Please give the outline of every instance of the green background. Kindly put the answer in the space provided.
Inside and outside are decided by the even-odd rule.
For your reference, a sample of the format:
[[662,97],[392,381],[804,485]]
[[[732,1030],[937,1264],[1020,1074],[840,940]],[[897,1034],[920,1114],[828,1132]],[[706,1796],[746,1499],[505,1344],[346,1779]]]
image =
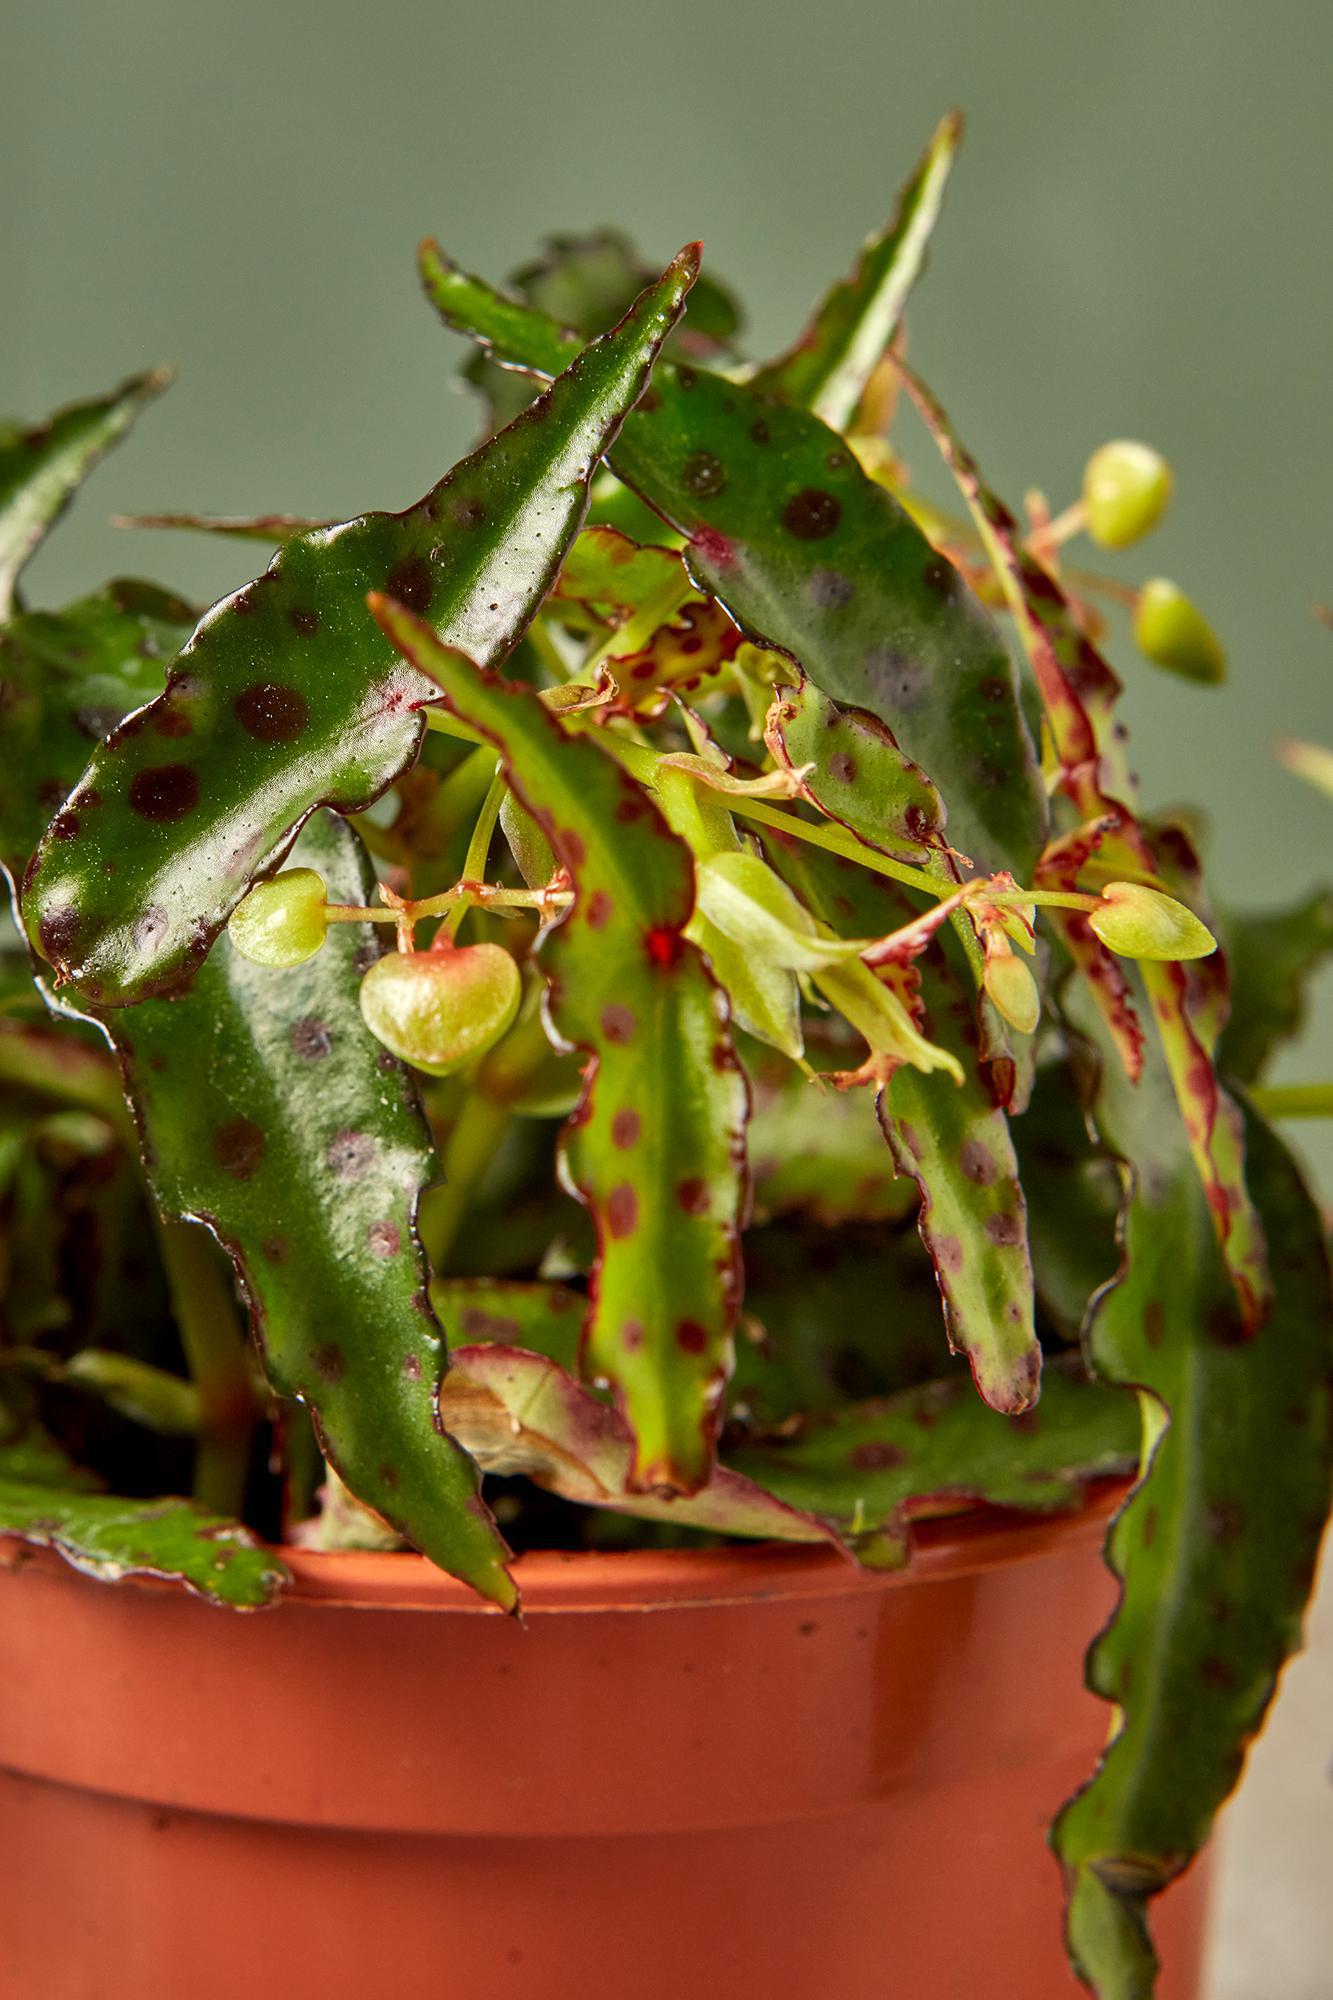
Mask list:
[[[231,588],[255,567],[256,550],[110,530],[109,511],[183,507],[345,514],[412,501],[472,440],[473,414],[450,380],[460,345],[441,332],[415,289],[413,246],[432,232],[471,267],[499,276],[546,230],[620,221],[662,261],[692,236],[748,298],[756,351],[784,344],[813,296],[879,220],[940,111],[961,104],[970,124],[930,272],[912,313],[912,354],[1002,491],[1038,484],[1063,505],[1089,450],[1108,435],[1149,438],[1177,467],[1177,500],[1163,530],[1122,572],[1170,574],[1195,595],[1230,646],[1233,679],[1219,694],[1159,678],[1120,646],[1139,767],[1150,802],[1198,801],[1208,812],[1214,889],[1232,901],[1288,898],[1329,872],[1333,808],[1272,763],[1278,732],[1333,740],[1333,637],[1312,615],[1333,593],[1333,509],[1329,485],[1333,13],[1326,0],[1120,0],[1116,6],[975,0],[822,0],[818,8],[594,0],[577,5],[310,4],[277,0],[5,0],[0,23],[0,403],[30,416],[152,361],[177,363],[182,377],[32,571],[31,596],[52,603],[113,571],[140,570],[203,597]],[[1333,1062],[1333,997],[1325,980],[1311,1033],[1283,1074],[1312,1076]],[[924,473],[931,448],[913,432],[908,456]]]

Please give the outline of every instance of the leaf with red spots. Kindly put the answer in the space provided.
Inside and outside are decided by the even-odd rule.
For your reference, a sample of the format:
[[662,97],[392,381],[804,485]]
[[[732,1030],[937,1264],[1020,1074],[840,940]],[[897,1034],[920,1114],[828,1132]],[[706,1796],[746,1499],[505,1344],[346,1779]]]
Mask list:
[[96,1476],[70,1460],[35,1421],[0,1402],[0,1543],[9,1538],[54,1549],[81,1572],[109,1582],[139,1576],[179,1583],[212,1602],[238,1609],[254,1609],[271,1601],[287,1579],[283,1565],[244,1528],[178,1498],[125,1498],[104,1493]]
[[[475,1469],[437,1422],[434,1391],[445,1364],[444,1341],[427,1293],[427,1268],[414,1226],[418,1197],[437,1169],[409,1074],[370,1036],[357,1004],[361,973],[381,948],[372,926],[339,925],[316,956],[294,969],[261,969],[222,939],[184,998],[110,1013],[102,1023],[116,1045],[142,1131],[149,1181],[164,1210],[205,1222],[232,1256],[245,1291],[265,1372],[277,1392],[307,1405],[329,1461],[354,1493],[432,1560],[504,1606],[516,1601],[502,1540],[478,1497]],[[328,813],[308,822],[297,858],[323,875],[333,900],[363,905],[373,884],[355,833]]]
[[1126,1161],[1122,1278],[1102,1298],[1088,1336],[1091,1359],[1103,1381],[1139,1385],[1162,1408],[1166,1421],[1146,1474],[1113,1524],[1107,1559],[1123,1585],[1118,1611],[1089,1656],[1090,1685],[1116,1708],[1117,1727],[1096,1776],[1063,1811],[1053,1837],[1069,1883],[1069,1943],[1079,1971],[1102,2000],[1148,2000],[1154,1967],[1144,1903],[1183,1868],[1208,1836],[1212,1816],[1238,1778],[1246,1744],[1260,1725],[1283,1660],[1297,1646],[1333,1479],[1333,1297],[1319,1216],[1283,1146],[1255,1116],[1246,1120],[1251,1182],[1273,1253],[1275,1296],[1270,1320],[1247,1338],[1214,1236],[1162,1059],[1153,1053],[1137,1089],[1127,1083],[1086,993],[1074,988],[1069,999],[1076,1026],[1098,1046],[1102,1071],[1092,1113],[1103,1141]]
[[962,1512],[977,1501],[1043,1515],[1076,1507],[1089,1480],[1132,1470],[1139,1437],[1134,1397],[1088,1378],[1080,1366],[1061,1363],[1047,1370],[1040,1409],[1012,1418],[988,1409],[955,1380],[926,1382],[884,1399],[850,1406],[785,1430],[782,1436],[738,1445],[727,1452],[728,1465],[792,1506],[835,1527],[870,1565],[896,1567],[908,1558],[908,1526],[913,1517]]
[[179,656],[160,699],[122,724],[97,754],[69,804],[81,824],[74,840],[46,839],[34,859],[25,904],[30,930],[65,980],[102,1006],[183,990],[249,884],[280,862],[300,825],[320,802],[351,812],[369,804],[409,765],[419,748],[434,687],[396,656],[365,611],[367,590],[388,590],[489,665],[509,654],[545,595],[585,513],[592,470],[646,383],[653,356],[680,311],[698,262],[688,251],[650,291],[620,327],[577,357],[550,391],[404,514],[367,517],[286,543],[263,576],[210,610]]
[[636,1442],[621,1411],[598,1399],[548,1356],[512,1346],[487,1344],[455,1348],[440,1399],[443,1419],[485,1472],[507,1476],[522,1474],[567,1500],[641,1518],[724,1534],[803,1543],[838,1542],[829,1526],[776,1498],[736,1472],[714,1465],[705,1483],[689,1495],[642,1493],[631,1478]]
[[[980,1071],[973,1003],[938,938],[916,962],[930,1038],[956,1064],[961,1082],[948,1070],[900,1066],[878,1098],[879,1115],[897,1171],[915,1180],[921,1197],[917,1224],[935,1265],[950,1348],[967,1355],[980,1396],[998,1410],[1016,1414],[1036,1401],[1042,1360],[1034,1328],[1033,1283],[1027,1236],[1026,1206],[1007,1120]],[[796,841],[765,839],[773,864],[841,936],[886,933],[904,919],[903,899],[884,879]]]
[[[795,1213],[830,1228],[844,1222],[896,1220],[909,1213],[916,1201],[909,1184],[896,1176],[867,1093],[822,1087],[775,1053],[756,1047],[744,1051],[753,1100],[747,1138],[753,1187],[753,1217],[759,1223]],[[807,1032],[806,1050],[816,1067],[847,1066],[847,1049],[826,1043],[813,1047]]]
[[800,794],[824,814],[876,849],[912,866],[943,868],[937,853],[942,844],[945,810],[933,782],[900,751],[889,728],[866,710],[841,709],[804,678],[797,686],[779,686],[766,724],[765,739],[779,767],[801,773]]
[[[386,631],[444,691],[453,712],[495,744],[511,783],[571,878],[576,898],[567,915],[546,932],[540,955],[548,976],[547,1015],[558,1036],[588,1056],[584,1097],[564,1130],[563,1171],[566,1183],[591,1210],[599,1235],[584,1348],[586,1372],[612,1382],[637,1436],[632,1484],[695,1491],[707,1481],[740,1286],[738,1233],[742,1196],[745,1086],[727,1026],[725,1001],[684,931],[693,907],[692,857],[646,794],[594,740],[563,725],[528,688],[480,672],[401,607],[375,600]],[[626,1110],[639,1114],[632,1131],[621,1118]]]
[[546,1356],[570,1372],[576,1373],[586,1298],[561,1282],[478,1278],[433,1278],[430,1288],[431,1300],[443,1325],[451,1350],[491,1343],[521,1347]]
[[[851,1402],[886,1396],[938,1375],[941,1360],[939,1298],[931,1262],[910,1219],[820,1227],[791,1214],[769,1226],[749,1229],[745,1235],[746,1301],[737,1340],[736,1367],[728,1393],[728,1433],[733,1439],[784,1430],[791,1419],[830,1414]],[[872,1105],[859,1093],[855,1098],[873,1123]],[[908,1182],[898,1182],[911,1201],[916,1200]],[[873,1132],[887,1166],[882,1134]]]
[[10,617],[15,608],[15,584],[23,567],[99,459],[131,426],[144,406],[165,388],[171,378],[166,371],[154,371],[130,379],[109,396],[67,407],[34,428],[0,421],[0,622]]
[[32,1545],[51,1547],[81,1573],[106,1581],[147,1578],[179,1583],[206,1600],[235,1609],[255,1609],[270,1603],[286,1581],[286,1571],[269,1550],[244,1528],[180,1499],[126,1498],[16,1482],[0,1475],[0,1540],[10,1535]]
[[[935,397],[904,368],[904,378],[963,493],[1016,620],[1045,708],[1060,790],[1083,826],[1112,821],[1097,845],[1098,860],[1132,878],[1160,881],[1196,904],[1201,893],[1197,861],[1186,837],[1173,828],[1153,840],[1140,824],[1113,710],[1121,684],[1082,629],[1059,584],[1026,551],[1014,516],[987,485]],[[1249,1327],[1258,1326],[1268,1308],[1272,1293],[1262,1229],[1245,1181],[1242,1114],[1217,1080],[1213,1057],[1228,1008],[1226,962],[1218,952],[1200,965],[1144,962],[1142,978],[1216,1232]],[[1114,1037],[1114,1044],[1131,1078],[1143,1054],[1123,965],[1112,967],[1088,937],[1085,920],[1076,916],[1062,925],[1068,946]]]
[[[1045,831],[1046,811],[1034,754],[1018,705],[1016,672],[997,628],[951,563],[937,553],[897,502],[866,475],[842,438],[812,414],[703,369],[663,362],[655,371],[652,393],[629,419],[610,459],[613,470],[688,540],[687,563],[698,586],[721,603],[750,638],[788,653],[833,701],[868,710],[891,729],[902,751],[939,785],[949,808],[950,839],[984,870],[1006,868],[1026,880]],[[428,243],[421,254],[426,290],[447,323],[515,366],[550,375],[566,363],[572,343],[555,322],[470,277]]]
[[687,691],[716,676],[742,645],[741,633],[722,608],[695,589],[679,552],[651,544],[641,545],[611,526],[593,526],[580,533],[556,583],[554,597],[606,612],[624,623],[607,636],[597,658],[614,675],[619,691],[616,707],[657,714],[665,707],[667,689]]
[[921,273],[962,131],[962,117],[955,111],[941,120],[913,173],[900,192],[896,210],[887,226],[867,239],[851,276],[829,288],[808,325],[792,348],[749,378],[750,386],[809,409],[836,430],[847,430],[875,369],[898,333],[907,299]]
[[1070,1064],[1052,1059],[1048,1053],[1036,1070],[1031,1100],[1023,1115],[1010,1122],[1028,1207],[1030,1244],[1037,1297],[1049,1325],[1070,1342],[1080,1337],[1095,1297],[1117,1272],[1119,1261],[1115,1227],[1121,1203],[1120,1180],[1113,1164],[1090,1137],[1075,1074]]

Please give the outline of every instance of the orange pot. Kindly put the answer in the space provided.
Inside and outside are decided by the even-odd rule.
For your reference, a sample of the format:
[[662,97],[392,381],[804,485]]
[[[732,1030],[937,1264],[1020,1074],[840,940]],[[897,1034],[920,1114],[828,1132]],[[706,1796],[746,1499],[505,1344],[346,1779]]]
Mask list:
[[[492,1612],[415,1556],[292,1553],[295,1586],[277,1611],[231,1616],[162,1587],[104,1587],[41,1555],[0,1576],[0,2000],[625,2000],[1069,2000],[1080,1991],[1061,1957],[1059,1873],[1044,1844],[1049,1818],[1095,1760],[1108,1710],[1081,1690],[1081,1655],[1113,1598],[1097,1553],[1111,1494],[1074,1517],[1038,1524],[982,1516],[924,1527],[910,1573],[872,1577],[829,1553],[760,1548],[704,1553],[527,1556],[520,1563],[527,1627]],[[1190,2000],[1197,1990],[1203,1871],[1193,1871],[1158,1906],[1166,1969],[1160,2000]]]

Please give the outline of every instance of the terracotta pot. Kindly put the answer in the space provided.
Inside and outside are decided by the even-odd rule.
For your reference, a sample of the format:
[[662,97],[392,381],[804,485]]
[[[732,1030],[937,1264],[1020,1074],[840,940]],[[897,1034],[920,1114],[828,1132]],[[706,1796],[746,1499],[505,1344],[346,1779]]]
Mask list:
[[[5,2000],[561,2000],[1053,2000],[1080,1993],[1061,1958],[1059,1874],[1043,1842],[1049,1817],[1092,1766],[1108,1711],[1081,1690],[1080,1659],[1113,1594],[1097,1553],[1111,1497],[1104,1494],[1075,1517],[1035,1525],[985,1517],[928,1525],[909,1575],[870,1577],[833,1555],[775,1548],[522,1559],[526,1627],[488,1610],[413,1555],[292,1555],[296,1586],[276,1611],[232,1616],[162,1587],[103,1587],[46,1556],[20,1560],[0,1581],[0,1993]],[[1167,2000],[1196,1995],[1203,1871],[1193,1871],[1159,1905]]]

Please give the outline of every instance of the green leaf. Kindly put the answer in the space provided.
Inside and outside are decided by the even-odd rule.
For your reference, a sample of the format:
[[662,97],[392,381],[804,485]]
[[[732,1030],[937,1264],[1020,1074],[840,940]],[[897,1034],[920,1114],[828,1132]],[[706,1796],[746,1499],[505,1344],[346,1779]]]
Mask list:
[[[1026,1206],[1007,1120],[979,1071],[973,1006],[938,938],[916,962],[930,1038],[952,1067],[925,1071],[906,1063],[895,1070],[877,1105],[897,1171],[916,1180],[921,1198],[917,1224],[937,1270],[950,1349],[967,1355],[980,1396],[997,1409],[1013,1415],[1037,1400],[1042,1360],[1034,1329],[1033,1285],[1027,1235]],[[915,913],[883,879],[785,836],[764,842],[775,866],[798,888],[805,902],[841,933],[867,926],[885,932]]]
[[1333,1296],[1318,1214],[1279,1140],[1253,1115],[1245,1125],[1251,1184],[1272,1250],[1276,1297],[1266,1325],[1247,1336],[1215,1239],[1162,1060],[1154,1058],[1137,1088],[1126,1083],[1085,993],[1074,993],[1075,1024],[1098,1043],[1104,1062],[1093,1114],[1104,1141],[1128,1162],[1123,1280],[1104,1295],[1088,1336],[1092,1361],[1103,1379],[1142,1387],[1167,1418],[1146,1474],[1112,1527],[1107,1559],[1123,1584],[1119,1612],[1090,1655],[1090,1685],[1117,1709],[1117,1727],[1096,1776],[1062,1813],[1053,1839],[1069,1880],[1069,1939],[1076,1965],[1101,2000],[1149,2000],[1154,1969],[1144,1902],[1178,1873],[1207,1838],[1212,1816],[1239,1776],[1244,1749],[1263,1718],[1281,1663],[1296,1646],[1328,1505],[1333,1467]]
[[[16,884],[47,824],[84,768],[97,742],[131,710],[161,694],[165,666],[191,631],[196,614],[179,599],[146,583],[122,579],[58,612],[22,612],[0,630],[0,676],[5,700],[5,782],[0,787],[0,862]],[[60,816],[56,837],[70,838],[79,831],[77,819]]]
[[802,774],[799,791],[812,805],[871,846],[910,866],[927,867],[935,859],[929,851],[941,845],[946,812],[933,782],[900,751],[891,731],[867,710],[841,709],[804,678],[797,687],[780,686],[766,726],[765,739],[779,767]]
[[546,1356],[571,1373],[577,1373],[581,1330],[586,1298],[561,1283],[486,1278],[434,1278],[430,1287],[432,1303],[446,1331],[451,1349],[491,1343],[523,1348]]
[[[752,1184],[753,1219],[759,1224],[789,1214],[804,1214],[810,1221],[829,1227],[850,1221],[895,1221],[910,1212],[916,1201],[908,1182],[896,1177],[868,1093],[857,1090],[842,1092],[815,1083],[788,1062],[758,1049],[745,1051],[753,1104],[747,1136]],[[828,1066],[830,1049],[809,1049],[816,1066]]]
[[[936,552],[895,500],[864,473],[843,440],[816,417],[721,376],[664,362],[654,374],[653,393],[627,423],[610,463],[689,543],[687,562],[697,585],[719,600],[751,638],[786,651],[834,701],[867,709],[890,727],[904,753],[940,784],[949,807],[950,838],[984,870],[1007,868],[1027,880],[1043,835],[1046,809],[1032,749],[1018,706],[1016,674],[1000,635],[955,568]],[[570,342],[555,323],[458,270],[431,244],[421,256],[427,290],[445,321],[512,365],[551,375],[569,358]]]
[[1230,1015],[1220,1043],[1219,1067],[1242,1083],[1259,1082],[1276,1050],[1299,1031],[1305,1018],[1308,979],[1333,950],[1333,891],[1322,889],[1300,903],[1276,913],[1226,913],[1220,926],[1231,972]]
[[1029,1235],[1037,1299],[1061,1336],[1072,1341],[1080,1336],[1094,1295],[1116,1275],[1120,1261],[1115,1231],[1121,1202],[1119,1176],[1113,1163],[1090,1138],[1075,1076],[1066,1063],[1046,1060],[1038,1066],[1028,1110],[1011,1124],[1029,1216]]
[[40,426],[24,430],[21,426],[0,423],[0,622],[9,618],[15,607],[15,583],[22,568],[98,460],[132,425],[142,408],[170,383],[169,372],[161,370],[131,378],[109,396],[64,408]]
[[852,274],[828,290],[799,339],[782,357],[756,371],[749,386],[809,409],[838,432],[847,430],[876,367],[898,333],[909,294],[920,276],[962,131],[962,116],[954,111],[941,120],[911,177],[901,189],[894,215],[885,228],[867,239]]
[[[817,1228],[790,1217],[775,1225],[746,1232],[746,1303],[729,1397],[729,1423],[746,1434],[783,1429],[793,1418],[831,1413],[854,1401],[891,1394],[939,1373],[939,1294],[931,1264],[914,1227],[846,1224]],[[874,1128],[880,1154],[887,1164],[882,1135]]]
[[101,1581],[117,1582],[129,1577],[148,1577],[178,1583],[210,1602],[238,1609],[255,1609],[272,1602],[288,1575],[274,1555],[243,1528],[180,1499],[132,1499],[23,1483],[0,1476],[0,1537],[14,1536],[31,1545],[52,1547],[76,1569]]
[[[438,1564],[506,1607],[516,1601],[502,1541],[477,1497],[474,1468],[436,1423],[433,1394],[445,1362],[444,1343],[427,1295],[427,1269],[414,1226],[418,1197],[437,1169],[409,1074],[370,1036],[357,1004],[361,975],[381,949],[372,925],[337,925],[321,953],[297,968],[274,970],[253,965],[223,939],[184,998],[112,1013],[107,1021],[143,1131],[148,1172],[156,1197],[170,1213],[205,1222],[232,1256],[242,1280],[266,1374],[277,1393],[306,1403],[329,1461],[354,1493]],[[325,877],[332,901],[364,905],[373,882],[354,832],[330,814],[309,821],[297,857]]]
[[486,1472],[509,1476],[521,1473],[567,1500],[678,1526],[762,1539],[798,1542],[837,1542],[830,1528],[773,1497],[735,1471],[713,1466],[705,1483],[689,1496],[642,1494],[631,1475],[636,1443],[621,1412],[594,1397],[551,1358],[515,1347],[489,1344],[456,1349],[442,1392],[442,1417]]
[[[1192,905],[1202,896],[1198,864],[1186,835],[1172,827],[1150,839],[1136,816],[1135,788],[1113,717],[1121,683],[1083,631],[1061,587],[1026,550],[1014,515],[985,482],[938,402],[906,369],[903,377],[963,494],[1017,623],[1045,709],[1058,787],[1073,808],[1083,829],[1099,824],[1098,861],[1134,879],[1161,877]],[[1219,954],[1198,963],[1146,963],[1142,976],[1200,1180],[1248,1327],[1257,1327],[1268,1309],[1272,1294],[1262,1229],[1246,1186],[1241,1112],[1218,1082],[1213,1057],[1227,1010],[1227,968]],[[1081,915],[1059,925],[1066,944],[1099,1006],[1131,1078],[1144,1055],[1123,966],[1114,968]]]
[[1078,1366],[1052,1365],[1046,1372],[1040,1408],[1014,1418],[1000,1415],[969,1395],[961,1381],[933,1381],[805,1423],[783,1437],[734,1447],[727,1455],[730,1466],[791,1505],[836,1527],[871,1565],[896,1566],[907,1557],[907,1525],[914,1512],[957,1512],[976,1501],[1043,1514],[1076,1507],[1088,1480],[1132,1469],[1139,1437],[1134,1397],[1090,1380]]
[[396,656],[365,611],[366,591],[382,589],[427,615],[446,637],[492,665],[512,650],[548,589],[585,512],[592,469],[646,383],[653,356],[680,311],[698,260],[685,252],[619,328],[579,356],[550,391],[403,515],[378,514],[286,543],[263,577],[212,608],[182,652],[160,700],[122,726],[96,755],[68,805],[79,824],[73,838],[47,837],[35,857],[26,905],[30,932],[59,974],[100,1005],[117,1005],[183,990],[248,885],[282,860],[298,827],[321,802],[349,813],[367,806],[409,765],[419,748],[433,686]]
[[547,931],[540,955],[549,980],[546,1012],[558,1036],[590,1057],[583,1100],[564,1129],[563,1176],[596,1220],[599,1242],[585,1342],[585,1368],[615,1385],[636,1434],[633,1486],[696,1491],[707,1479],[739,1293],[738,1229],[741,1206],[745,1085],[727,1027],[725,1002],[684,931],[694,906],[692,857],[645,793],[596,742],[550,712],[530,689],[478,671],[402,607],[374,600],[386,631],[446,694],[451,711],[495,745],[511,783],[571,878],[576,899],[565,918]]

